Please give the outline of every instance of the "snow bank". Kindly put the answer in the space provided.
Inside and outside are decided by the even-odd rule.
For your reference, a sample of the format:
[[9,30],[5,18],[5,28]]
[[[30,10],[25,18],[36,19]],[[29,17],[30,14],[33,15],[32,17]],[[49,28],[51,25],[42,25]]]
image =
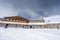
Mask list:
[[7,28],[7,29],[0,27],[0,40],[60,40],[60,30],[54,29],[28,29],[16,28]]

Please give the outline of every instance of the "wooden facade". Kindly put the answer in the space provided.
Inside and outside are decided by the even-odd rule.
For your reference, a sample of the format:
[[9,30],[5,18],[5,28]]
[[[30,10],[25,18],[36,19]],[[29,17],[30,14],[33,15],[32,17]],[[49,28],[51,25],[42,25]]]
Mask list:
[[[46,21],[42,20],[29,20],[20,16],[12,16],[8,17],[4,17],[4,21],[8,21],[11,22],[9,21],[14,22],[27,23],[44,23]],[[24,28],[58,28],[56,29],[60,28],[60,24],[58,23],[54,24],[50,24],[40,25],[21,25],[23,29]],[[10,24],[6,24],[5,28],[8,28],[6,27]],[[18,25],[17,23],[16,26]]]
[[29,20],[20,16],[12,16],[10,17],[4,17],[5,21],[9,21],[16,22],[28,23],[29,23]]
[[[29,20],[20,16],[11,16],[7,17],[4,17],[4,21],[10,21],[8,22],[12,21],[10,22],[16,22],[25,23],[29,23]],[[23,28],[29,25],[21,25],[19,26],[23,26]],[[8,28],[6,27],[10,24],[6,24],[5,28]],[[17,23],[16,26],[18,25]]]

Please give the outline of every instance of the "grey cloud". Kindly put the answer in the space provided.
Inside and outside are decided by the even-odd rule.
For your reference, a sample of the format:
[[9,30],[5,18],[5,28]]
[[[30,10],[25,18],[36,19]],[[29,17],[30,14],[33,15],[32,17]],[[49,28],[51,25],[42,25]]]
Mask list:
[[[5,6],[6,6],[7,9],[7,6],[11,8],[10,9],[16,10],[14,11],[13,10],[14,14],[13,12],[13,15],[18,14],[19,15],[30,19],[31,18],[35,18],[43,16],[49,16],[56,15],[60,15],[60,0],[0,0],[0,5],[1,3]],[[16,11],[18,12],[15,13],[15,11]],[[10,7],[11,6],[13,7]],[[7,13],[8,13],[8,12],[7,11]]]

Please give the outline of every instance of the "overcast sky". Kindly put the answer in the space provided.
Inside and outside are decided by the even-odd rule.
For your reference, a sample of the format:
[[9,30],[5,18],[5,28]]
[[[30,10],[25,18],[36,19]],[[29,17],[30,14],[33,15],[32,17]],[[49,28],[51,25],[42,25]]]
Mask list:
[[17,15],[20,16],[24,17],[29,19],[38,18],[42,16],[45,17],[50,16],[48,17],[53,16],[60,15],[60,0],[0,0],[0,14],[1,16],[0,17],[9,16]]

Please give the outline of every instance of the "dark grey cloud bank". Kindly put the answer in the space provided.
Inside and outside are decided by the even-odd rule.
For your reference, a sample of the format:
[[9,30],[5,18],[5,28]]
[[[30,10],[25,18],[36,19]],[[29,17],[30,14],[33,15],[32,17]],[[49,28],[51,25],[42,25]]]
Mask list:
[[4,6],[10,5],[13,6],[14,10],[16,10],[18,15],[21,16],[25,17],[29,19],[36,18],[42,16],[47,16],[60,15],[60,0],[0,0],[1,3],[5,5]]

